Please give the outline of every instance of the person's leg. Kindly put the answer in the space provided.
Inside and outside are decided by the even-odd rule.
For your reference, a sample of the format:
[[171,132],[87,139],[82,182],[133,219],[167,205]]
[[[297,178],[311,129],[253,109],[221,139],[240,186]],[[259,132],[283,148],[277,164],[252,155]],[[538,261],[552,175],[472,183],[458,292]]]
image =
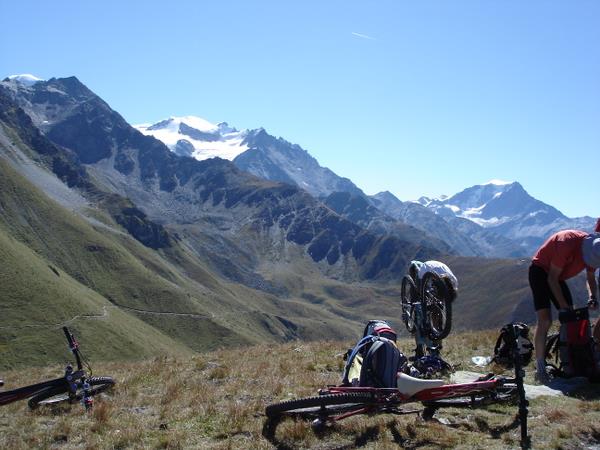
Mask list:
[[547,274],[545,270],[532,264],[529,271],[529,281],[533,296],[535,311],[536,309],[537,323],[534,338],[534,345],[536,361],[536,377],[541,383],[546,383],[548,379],[545,369],[545,351],[547,336],[549,330],[552,323],[551,306],[551,301],[554,301],[551,291],[547,282]]
[[541,309],[536,311],[537,317],[537,322],[535,334],[534,339],[534,344],[536,360],[538,362],[545,361],[545,349],[546,345],[547,335],[552,323],[551,311],[548,307],[548,309]]
[[548,332],[552,323],[551,310],[547,309],[536,310],[537,318],[537,323],[534,340],[534,344],[536,359],[536,366],[535,379],[540,383],[545,385],[549,383],[550,379],[546,370],[545,351]]

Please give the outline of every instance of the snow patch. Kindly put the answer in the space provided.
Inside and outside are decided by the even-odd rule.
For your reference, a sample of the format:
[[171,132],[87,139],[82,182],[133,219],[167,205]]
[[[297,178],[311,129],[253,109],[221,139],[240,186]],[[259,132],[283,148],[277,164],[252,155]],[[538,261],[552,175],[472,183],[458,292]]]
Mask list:
[[484,219],[472,216],[468,217],[463,216],[463,218],[469,219],[475,223],[485,228],[497,226],[505,223],[510,222],[511,218],[509,217],[503,217],[499,218],[497,217],[493,217],[488,219]]
[[35,76],[31,74],[19,74],[17,75],[12,75],[8,76],[9,81],[10,80],[15,81],[27,86],[31,86],[39,81],[46,81],[42,79]]
[[[193,146],[194,150],[191,156],[198,160],[203,160],[218,157],[223,159],[232,160],[240,154],[249,149],[243,142],[247,134],[246,130],[238,131],[224,122],[215,125],[201,117],[191,116],[176,117],[172,116],[155,124],[139,124],[133,126],[139,131],[146,135],[150,135],[161,141],[174,151],[178,142],[183,139]],[[200,137],[191,137],[180,132],[180,127],[182,123],[197,131],[211,135],[210,139],[204,140]]]

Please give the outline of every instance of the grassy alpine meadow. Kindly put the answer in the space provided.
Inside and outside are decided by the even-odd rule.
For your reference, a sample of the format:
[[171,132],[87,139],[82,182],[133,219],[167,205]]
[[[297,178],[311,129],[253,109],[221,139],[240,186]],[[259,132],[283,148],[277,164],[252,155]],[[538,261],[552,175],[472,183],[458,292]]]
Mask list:
[[[96,399],[92,411],[87,414],[79,404],[56,407],[43,407],[31,412],[23,401],[0,408],[0,448],[13,449],[45,448],[90,449],[162,448],[167,449],[205,448],[224,449],[290,449],[415,448],[478,448],[495,449],[519,447],[519,428],[516,421],[517,407],[513,405],[493,405],[483,409],[439,409],[433,421],[424,421],[418,414],[359,416],[346,419],[316,436],[308,422],[287,420],[279,424],[274,435],[266,439],[262,432],[265,421],[264,408],[270,403],[317,394],[317,388],[340,383],[343,364],[342,355],[353,342],[325,342],[296,342],[229,349],[191,356],[163,357],[128,363],[92,361],[95,376],[112,375],[118,383],[112,391]],[[533,448],[579,449],[592,447],[600,440],[600,400],[595,386],[586,386],[571,397],[540,397],[530,401],[529,427]],[[456,334],[447,339],[443,353],[459,370],[477,370],[469,361],[472,355],[489,355],[493,348],[497,331]],[[5,390],[58,376],[64,368],[59,365],[3,373]],[[413,347],[409,339],[403,338],[399,346],[407,355]],[[534,384],[531,364],[525,381]],[[421,409],[419,404],[410,404],[408,409]]]

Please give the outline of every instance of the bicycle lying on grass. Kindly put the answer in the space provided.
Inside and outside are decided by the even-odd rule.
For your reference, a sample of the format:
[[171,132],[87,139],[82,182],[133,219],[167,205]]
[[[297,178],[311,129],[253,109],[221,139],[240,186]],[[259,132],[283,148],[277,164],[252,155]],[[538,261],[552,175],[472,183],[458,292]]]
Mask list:
[[[83,358],[79,349],[79,345],[67,327],[62,327],[70,348],[76,360],[77,371],[71,365],[67,365],[63,377],[19,388],[9,391],[0,392],[0,405],[4,405],[28,398],[29,408],[34,409],[41,405],[50,405],[65,402],[72,403],[81,402],[88,411],[93,406],[93,396],[112,387],[115,383],[111,377],[92,377],[92,371],[90,366]],[[83,368],[84,363],[89,372],[87,375]]]
[[[437,409],[445,407],[466,407],[470,408],[506,402],[518,402],[519,408],[518,417],[521,429],[521,448],[529,448],[529,440],[527,428],[528,403],[526,399],[523,381],[524,376],[518,346],[516,330],[511,326],[515,375],[511,378],[490,374],[469,383],[453,384],[446,384],[441,380],[426,380],[411,377],[402,373],[398,374],[397,388],[350,387],[344,386],[332,386],[319,390],[319,396],[296,399],[268,405],[265,411],[267,419],[263,433],[273,436],[278,423],[287,417],[313,420],[313,428],[317,431],[323,430],[327,424],[332,424],[354,415],[388,413],[401,415],[421,412],[424,419],[432,419]],[[424,409],[404,409],[405,405],[420,403]]]

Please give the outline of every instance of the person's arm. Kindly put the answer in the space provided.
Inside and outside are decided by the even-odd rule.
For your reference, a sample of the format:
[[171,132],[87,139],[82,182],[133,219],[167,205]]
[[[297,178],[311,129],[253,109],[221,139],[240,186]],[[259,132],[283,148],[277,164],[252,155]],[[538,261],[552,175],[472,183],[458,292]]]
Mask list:
[[548,275],[548,283],[553,294],[557,301],[559,305],[560,309],[570,309],[571,307],[567,302],[562,292],[559,282],[559,277],[563,269],[551,263],[550,268]]

